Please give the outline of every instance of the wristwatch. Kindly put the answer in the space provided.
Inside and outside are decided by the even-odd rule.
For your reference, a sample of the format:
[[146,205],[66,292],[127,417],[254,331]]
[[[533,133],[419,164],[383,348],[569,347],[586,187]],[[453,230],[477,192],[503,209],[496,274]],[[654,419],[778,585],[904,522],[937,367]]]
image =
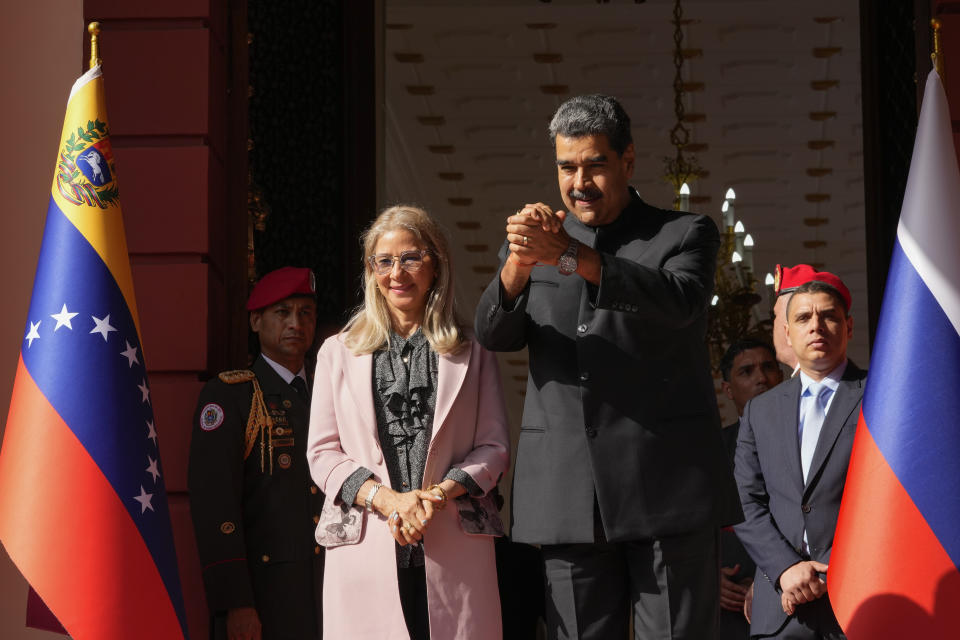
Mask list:
[[578,266],[578,255],[579,241],[572,237],[568,246],[561,255],[558,261],[558,269],[560,274],[565,275],[569,275],[575,272]]

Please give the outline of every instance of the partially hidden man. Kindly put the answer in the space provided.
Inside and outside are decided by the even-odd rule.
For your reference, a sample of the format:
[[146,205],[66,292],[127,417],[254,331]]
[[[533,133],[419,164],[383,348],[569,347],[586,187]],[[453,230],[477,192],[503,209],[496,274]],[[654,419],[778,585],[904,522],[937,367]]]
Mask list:
[[[742,416],[745,405],[750,399],[778,385],[783,379],[783,372],[778,363],[775,348],[764,342],[750,338],[745,338],[730,345],[721,360],[722,389],[727,397],[733,402],[738,416]],[[728,527],[721,532],[720,640],[747,640],[749,636],[749,621],[755,565],[732,529]],[[740,424],[739,419],[721,429],[721,434],[729,464],[733,467]]]
[[627,185],[635,165],[629,117],[615,98],[593,95],[572,98],[559,107],[548,129],[555,148],[558,183],[566,211],[556,211],[545,203],[526,204],[508,218],[499,271],[481,297],[475,321],[478,340],[491,351],[529,350],[529,374],[513,484],[512,535],[516,541],[541,544],[547,580],[546,618],[549,638],[626,638],[631,606],[637,638],[710,639],[716,637],[718,614],[718,530],[742,518],[731,471],[721,446],[718,411],[705,340],[707,310],[712,293],[719,234],[712,220],[703,216],[659,209],[647,204]]
[[314,274],[307,268],[284,267],[266,274],[255,286],[247,303],[251,328],[258,336],[261,352],[249,370],[226,371],[207,382],[200,395],[194,420],[188,474],[191,513],[199,551],[214,638],[233,640],[311,640],[321,638],[320,602],[323,556],[313,537],[324,497],[310,478],[306,456],[310,393],[304,363],[314,340],[317,318]]

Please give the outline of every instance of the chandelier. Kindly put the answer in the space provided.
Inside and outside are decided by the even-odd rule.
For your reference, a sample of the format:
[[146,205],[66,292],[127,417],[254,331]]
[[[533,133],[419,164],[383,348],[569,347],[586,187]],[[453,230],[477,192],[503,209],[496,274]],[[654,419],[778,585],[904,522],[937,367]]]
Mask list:
[[[707,340],[713,365],[719,367],[720,360],[730,344],[749,336],[759,337],[768,340],[772,323],[769,313],[764,318],[757,307],[762,298],[757,292],[758,283],[754,272],[753,255],[755,243],[753,237],[747,233],[743,222],[735,217],[736,194],[733,188],[727,188],[721,212],[721,245],[718,251],[714,292],[708,312]],[[675,123],[670,131],[670,140],[675,152],[673,156],[664,158],[664,177],[674,189],[674,208],[681,211],[689,211],[691,182],[708,175],[693,155],[684,152],[690,141],[690,130],[685,123],[683,65],[686,57],[683,45],[683,28],[685,22],[680,0],[675,0],[673,13],[674,41],[673,59],[675,70],[673,86]]]
[[664,157],[665,172],[664,177],[673,187],[675,195],[674,208],[688,211],[689,197],[689,183],[704,174],[695,156],[685,155],[684,150],[689,143],[690,131],[684,123],[685,110],[684,103],[685,88],[682,75],[684,59],[683,38],[683,12],[680,0],[675,0],[673,15],[674,32],[673,36],[674,44],[673,59],[675,70],[673,86],[675,123],[670,132],[670,140],[675,149],[674,157]]

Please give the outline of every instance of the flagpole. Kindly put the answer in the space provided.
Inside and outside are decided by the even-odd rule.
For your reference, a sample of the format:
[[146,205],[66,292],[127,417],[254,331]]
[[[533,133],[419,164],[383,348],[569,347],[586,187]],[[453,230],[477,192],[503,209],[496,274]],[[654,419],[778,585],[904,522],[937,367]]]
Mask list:
[[99,22],[94,21],[88,24],[88,31],[90,34],[90,54],[89,69],[101,64],[101,60],[99,56],[99,35],[101,30]]
[[943,58],[942,54],[940,33],[942,25],[941,21],[936,18],[930,20],[930,22],[933,32],[933,52],[930,54],[933,65],[939,75],[943,78]]

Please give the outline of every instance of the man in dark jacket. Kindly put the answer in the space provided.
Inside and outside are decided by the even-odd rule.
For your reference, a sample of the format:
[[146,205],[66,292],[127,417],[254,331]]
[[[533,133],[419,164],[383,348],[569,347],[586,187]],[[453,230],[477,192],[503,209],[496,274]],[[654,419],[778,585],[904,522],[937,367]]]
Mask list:
[[756,565],[750,636],[817,640],[845,638],[830,605],[826,579],[836,525],[867,374],[847,359],[847,344],[853,333],[853,319],[849,315],[851,296],[846,286],[833,274],[821,271],[795,290],[786,307],[786,339],[798,358],[800,374],[749,401],[743,411],[735,461],[735,473],[746,520],[734,529]]
[[530,368],[513,484],[512,533],[514,540],[542,545],[547,581],[546,620],[550,638],[625,638],[631,605],[638,637],[715,638],[718,615],[718,529],[741,518],[731,472],[722,452],[716,401],[704,337],[719,240],[717,229],[708,217],[652,208],[627,185],[635,164],[629,117],[615,99],[605,96],[578,96],[560,105],[551,123],[560,191],[567,211],[556,211],[544,203],[528,204],[508,218],[500,268],[480,299],[475,322],[478,341],[495,352],[528,349]]
[[[726,396],[733,401],[738,416],[742,415],[746,403],[754,397],[774,387],[783,380],[783,372],[778,363],[775,348],[764,342],[748,338],[732,344],[721,359],[720,369],[723,380],[722,388]],[[747,640],[749,636],[748,610],[744,606],[749,599],[755,569],[755,565],[732,529],[728,527],[721,531],[720,620],[720,640]],[[740,424],[738,420],[723,428],[721,437],[732,469]]]
[[209,381],[199,396],[191,444],[188,478],[191,512],[202,565],[208,606],[212,617],[212,637],[233,640],[308,640],[320,638],[320,603],[323,555],[313,536],[323,497],[309,476],[305,452],[309,415],[309,396],[304,359],[313,342],[316,326],[315,286],[311,270],[287,267],[266,274],[254,288],[247,303],[251,328],[258,335],[261,353],[249,370],[225,371]]

